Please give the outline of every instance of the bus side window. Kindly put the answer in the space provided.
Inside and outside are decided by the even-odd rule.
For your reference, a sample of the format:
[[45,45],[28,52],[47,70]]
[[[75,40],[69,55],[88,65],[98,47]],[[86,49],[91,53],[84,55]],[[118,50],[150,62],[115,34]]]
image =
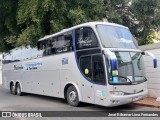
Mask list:
[[[45,56],[49,55],[48,49],[49,45],[48,44],[48,40],[46,39],[42,41],[41,41],[40,45],[42,51],[43,49],[43,56]],[[41,44],[42,44],[42,45],[41,46]]]
[[63,48],[65,44],[65,40],[64,35],[61,35],[57,37],[56,46],[56,52],[59,53],[63,52]]
[[73,42],[72,37],[72,32],[68,32],[64,34],[65,42],[65,46],[67,50],[68,51],[72,51],[73,49],[72,40]]
[[97,83],[107,84],[106,83],[105,74],[103,60],[102,55],[95,55],[93,56],[92,57],[92,62],[93,76],[93,81]]
[[76,39],[76,46],[77,50],[84,49],[92,48],[96,47],[100,47],[99,46],[98,40],[93,30],[91,29],[93,28],[88,27],[84,27],[82,28],[76,29],[76,37],[75,35]]
[[51,47],[54,48],[56,48],[56,42],[57,38],[56,37],[52,37],[51,43]]
[[56,52],[58,53],[72,51],[73,50],[72,43],[72,31],[71,31],[64,33],[64,34],[57,37],[56,46]]
[[88,57],[81,57],[80,60],[80,67],[84,75],[90,79],[91,81],[92,79],[92,71],[91,67],[92,69],[91,64],[91,56],[86,56]]
[[71,51],[73,50],[72,39],[72,31],[71,31],[64,33],[64,34],[52,37],[50,37],[42,41],[39,41],[37,45],[39,51],[40,50],[44,50],[43,52],[43,56],[47,56],[49,55],[61,53]]
[[52,53],[51,49],[52,45],[52,38],[47,38],[45,41],[45,46],[46,44],[45,51],[45,56],[53,54]]
[[49,51],[49,55],[56,54],[56,39],[58,38],[54,37],[51,37],[48,43],[49,47],[48,46]]
[[43,48],[43,42],[39,41],[41,42],[38,42],[37,46],[38,50],[42,50]]

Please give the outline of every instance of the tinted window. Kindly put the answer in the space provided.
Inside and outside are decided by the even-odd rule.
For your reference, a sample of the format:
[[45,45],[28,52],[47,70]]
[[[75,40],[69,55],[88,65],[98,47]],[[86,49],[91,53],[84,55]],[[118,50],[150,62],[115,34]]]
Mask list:
[[67,32],[61,35],[48,38],[44,40],[39,42],[38,45],[38,49],[40,50],[44,50],[43,55],[44,56],[55,54],[56,54],[64,52],[70,51],[74,50],[71,48],[73,48],[72,43],[72,31],[68,31],[70,32]]
[[92,79],[92,75],[91,62],[91,56],[86,56],[88,57],[81,57],[80,60],[80,66],[83,73],[83,74],[91,80]]
[[59,53],[65,51],[65,39],[63,35],[57,37],[56,47],[57,53]]
[[72,41],[73,43],[72,36],[72,32],[68,32],[64,34],[65,42],[65,47],[67,47],[67,51],[69,51],[73,50],[73,48]]
[[94,32],[91,28],[87,27],[82,28],[76,29],[76,46],[77,50],[82,49],[91,48],[98,47],[99,46],[97,38]]
[[80,60],[80,67],[84,75],[89,78],[89,79],[94,81],[95,83],[106,84],[105,73],[103,60],[102,55],[92,55],[94,56],[89,56],[81,57]]
[[52,37],[51,43],[51,47],[50,50],[51,54],[56,54],[56,45],[57,37]]
[[63,35],[59,36],[58,37],[58,38],[56,42],[56,47],[57,53],[71,51],[73,47],[72,46],[72,32],[68,32]]
[[105,84],[106,83],[105,76],[105,72],[104,67],[103,60],[101,55],[96,55],[92,56],[92,61],[93,75],[93,81],[97,83],[101,83]]

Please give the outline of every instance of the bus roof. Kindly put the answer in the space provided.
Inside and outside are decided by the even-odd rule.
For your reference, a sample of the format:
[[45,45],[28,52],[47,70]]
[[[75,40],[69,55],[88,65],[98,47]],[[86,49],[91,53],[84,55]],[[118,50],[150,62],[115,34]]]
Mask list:
[[85,23],[71,27],[71,28],[61,30],[61,31],[54,34],[48,35],[47,35],[44,37],[38,40],[39,41],[43,41],[43,40],[54,36],[59,35],[63,33],[77,28],[87,26],[94,26],[98,24],[109,25],[113,26],[122,27],[128,29],[128,27],[125,27],[125,26],[114,23],[104,22],[89,22]]

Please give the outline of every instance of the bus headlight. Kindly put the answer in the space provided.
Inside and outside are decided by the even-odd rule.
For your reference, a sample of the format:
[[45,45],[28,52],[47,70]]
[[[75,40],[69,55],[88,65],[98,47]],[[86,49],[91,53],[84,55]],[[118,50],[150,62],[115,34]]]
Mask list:
[[120,96],[124,95],[124,92],[118,91],[110,91],[110,94],[115,95],[119,96],[118,95]]

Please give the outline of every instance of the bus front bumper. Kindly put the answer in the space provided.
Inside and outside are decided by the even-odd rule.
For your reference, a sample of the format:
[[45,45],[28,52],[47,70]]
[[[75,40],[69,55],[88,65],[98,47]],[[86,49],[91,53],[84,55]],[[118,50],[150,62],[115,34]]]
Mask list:
[[140,93],[129,95],[118,96],[116,95],[111,95],[110,100],[110,105],[108,106],[117,106],[126,104],[140,100],[146,97],[147,97],[148,91],[147,90]]

